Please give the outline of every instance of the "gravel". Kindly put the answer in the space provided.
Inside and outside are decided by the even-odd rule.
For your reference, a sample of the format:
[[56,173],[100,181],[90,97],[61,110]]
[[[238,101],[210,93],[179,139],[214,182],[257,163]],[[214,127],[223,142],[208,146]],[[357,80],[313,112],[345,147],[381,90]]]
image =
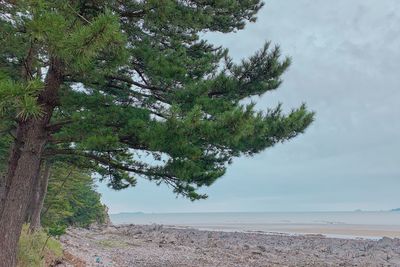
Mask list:
[[73,228],[68,230],[61,240],[68,258],[61,266],[92,266],[103,267],[108,266],[179,267],[208,266],[212,267],[227,266],[249,267],[266,266],[400,266],[400,239],[385,238],[378,240],[328,238],[321,235],[301,235],[297,236],[280,234],[204,231],[188,228],[178,228],[170,226],[154,225],[121,225],[119,226],[97,227],[90,229],[81,229]]

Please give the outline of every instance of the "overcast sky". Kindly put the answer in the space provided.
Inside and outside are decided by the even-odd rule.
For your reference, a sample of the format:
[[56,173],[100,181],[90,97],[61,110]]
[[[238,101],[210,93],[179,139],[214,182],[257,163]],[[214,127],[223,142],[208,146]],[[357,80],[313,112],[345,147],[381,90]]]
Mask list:
[[229,48],[232,56],[237,60],[252,54],[268,40],[281,46],[283,54],[293,57],[293,64],[285,75],[281,88],[258,99],[258,108],[264,109],[282,102],[286,111],[306,101],[309,108],[317,113],[315,123],[302,135],[291,141],[268,150],[252,158],[237,158],[230,167],[226,175],[205,191],[209,194],[209,199],[192,203],[186,199],[178,198],[167,188],[139,179],[137,187],[114,193],[104,185],[99,186],[103,202],[109,206],[111,213],[135,211],[154,212],[262,211],[336,211],[360,209],[376,210],[400,207],[400,16],[400,0],[268,0],[265,7],[260,11],[258,21],[254,24],[249,24],[244,31],[229,35],[215,34],[207,36],[211,41]]

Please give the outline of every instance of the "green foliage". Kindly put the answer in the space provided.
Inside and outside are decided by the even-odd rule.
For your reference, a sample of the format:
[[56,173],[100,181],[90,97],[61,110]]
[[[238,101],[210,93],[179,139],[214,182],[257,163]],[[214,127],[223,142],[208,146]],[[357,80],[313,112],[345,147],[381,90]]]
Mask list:
[[5,115],[9,112],[15,112],[18,119],[26,120],[30,117],[36,118],[42,115],[42,111],[40,107],[37,103],[37,98],[38,94],[43,87],[43,83],[39,80],[32,80],[28,82],[24,83],[17,83],[9,79],[2,79],[0,82],[0,117]]
[[56,165],[51,172],[52,174],[49,181],[48,190],[42,212],[42,225],[47,228],[50,235],[55,236],[61,235],[65,231],[65,227],[70,225],[82,227],[86,227],[95,222],[103,222],[105,214],[104,206],[100,202],[100,196],[95,190],[92,178],[88,174],[81,170],[63,165]]
[[9,136],[1,136],[0,139],[0,175],[1,177],[2,173],[5,173],[8,155],[10,147],[11,139],[11,137]]
[[112,239],[110,240],[104,239],[106,240],[101,240],[96,243],[102,247],[106,248],[110,248],[119,249],[129,248],[130,244],[124,241],[118,239],[116,240]]
[[[279,47],[271,47],[269,42],[252,56],[235,64],[226,49],[216,46],[201,38],[206,31],[228,33],[243,29],[246,23],[255,22],[257,13],[263,5],[262,0],[242,0],[180,1],[176,0],[112,1],[97,0],[73,1],[25,1],[0,7],[1,12],[10,15],[8,19],[0,19],[0,75],[4,89],[0,93],[8,95],[12,87],[18,92],[35,80],[45,81],[43,69],[48,68],[56,57],[61,63],[62,80],[58,93],[59,100],[52,117],[52,123],[69,122],[51,132],[46,154],[54,161],[65,162],[101,175],[110,187],[119,190],[136,184],[137,177],[141,177],[170,186],[174,192],[194,200],[207,197],[196,191],[203,186],[209,186],[223,175],[234,157],[249,156],[299,135],[313,122],[314,114],[303,105],[285,114],[279,106],[261,111],[255,109],[253,104],[245,105],[252,96],[260,96],[279,87],[282,81],[281,76],[290,64],[290,59],[282,58]],[[34,104],[37,99],[36,90],[22,95],[15,94],[3,104],[8,118],[28,119],[40,116],[40,106]],[[54,200],[67,217],[82,218],[69,207],[73,204]]]
[[58,225],[54,222],[52,222],[50,226],[46,229],[45,229],[48,235],[54,237],[59,237],[64,234],[65,234],[67,227],[66,225]]
[[44,266],[45,260],[54,262],[58,259],[59,260],[62,258],[63,254],[61,243],[57,240],[48,236],[44,230],[40,230],[30,233],[28,225],[24,225],[19,241],[18,256],[17,258],[18,262],[17,267],[39,267]]

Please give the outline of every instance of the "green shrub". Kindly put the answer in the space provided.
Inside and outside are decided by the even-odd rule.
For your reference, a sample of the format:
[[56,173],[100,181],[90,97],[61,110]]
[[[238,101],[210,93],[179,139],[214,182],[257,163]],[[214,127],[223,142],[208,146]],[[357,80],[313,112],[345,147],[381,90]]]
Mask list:
[[18,267],[40,267],[45,266],[45,263],[51,263],[61,259],[63,255],[63,252],[61,244],[59,241],[47,235],[47,233],[43,230],[39,230],[33,233],[29,233],[28,225],[24,225],[20,238],[19,242],[18,257]]

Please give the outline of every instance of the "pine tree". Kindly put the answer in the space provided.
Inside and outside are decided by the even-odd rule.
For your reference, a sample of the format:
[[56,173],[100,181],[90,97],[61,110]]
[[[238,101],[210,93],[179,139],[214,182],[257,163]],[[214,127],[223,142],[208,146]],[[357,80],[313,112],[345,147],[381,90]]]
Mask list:
[[291,62],[288,58],[281,58],[279,47],[273,47],[268,43],[251,57],[237,64],[232,61],[226,49],[215,46],[200,38],[200,33],[209,32],[227,33],[243,29],[246,22],[255,22],[257,13],[264,4],[259,0],[242,0],[180,1],[176,0],[112,1],[95,0],[81,1],[32,0],[8,1],[2,0],[0,10],[0,110],[14,141],[10,153],[5,180],[7,187],[2,197],[5,201],[0,208],[0,265],[15,266],[16,245],[30,197],[44,161],[66,161],[100,174],[116,190],[135,185],[137,177],[151,180],[158,184],[165,183],[176,193],[193,200],[206,198],[196,190],[203,186],[209,186],[224,173],[232,158],[244,155],[250,156],[276,144],[292,138],[303,132],[313,120],[313,115],[304,105],[284,115],[280,106],[262,111],[256,111],[253,104],[243,104],[243,100],[278,88],[281,83],[281,76]]

